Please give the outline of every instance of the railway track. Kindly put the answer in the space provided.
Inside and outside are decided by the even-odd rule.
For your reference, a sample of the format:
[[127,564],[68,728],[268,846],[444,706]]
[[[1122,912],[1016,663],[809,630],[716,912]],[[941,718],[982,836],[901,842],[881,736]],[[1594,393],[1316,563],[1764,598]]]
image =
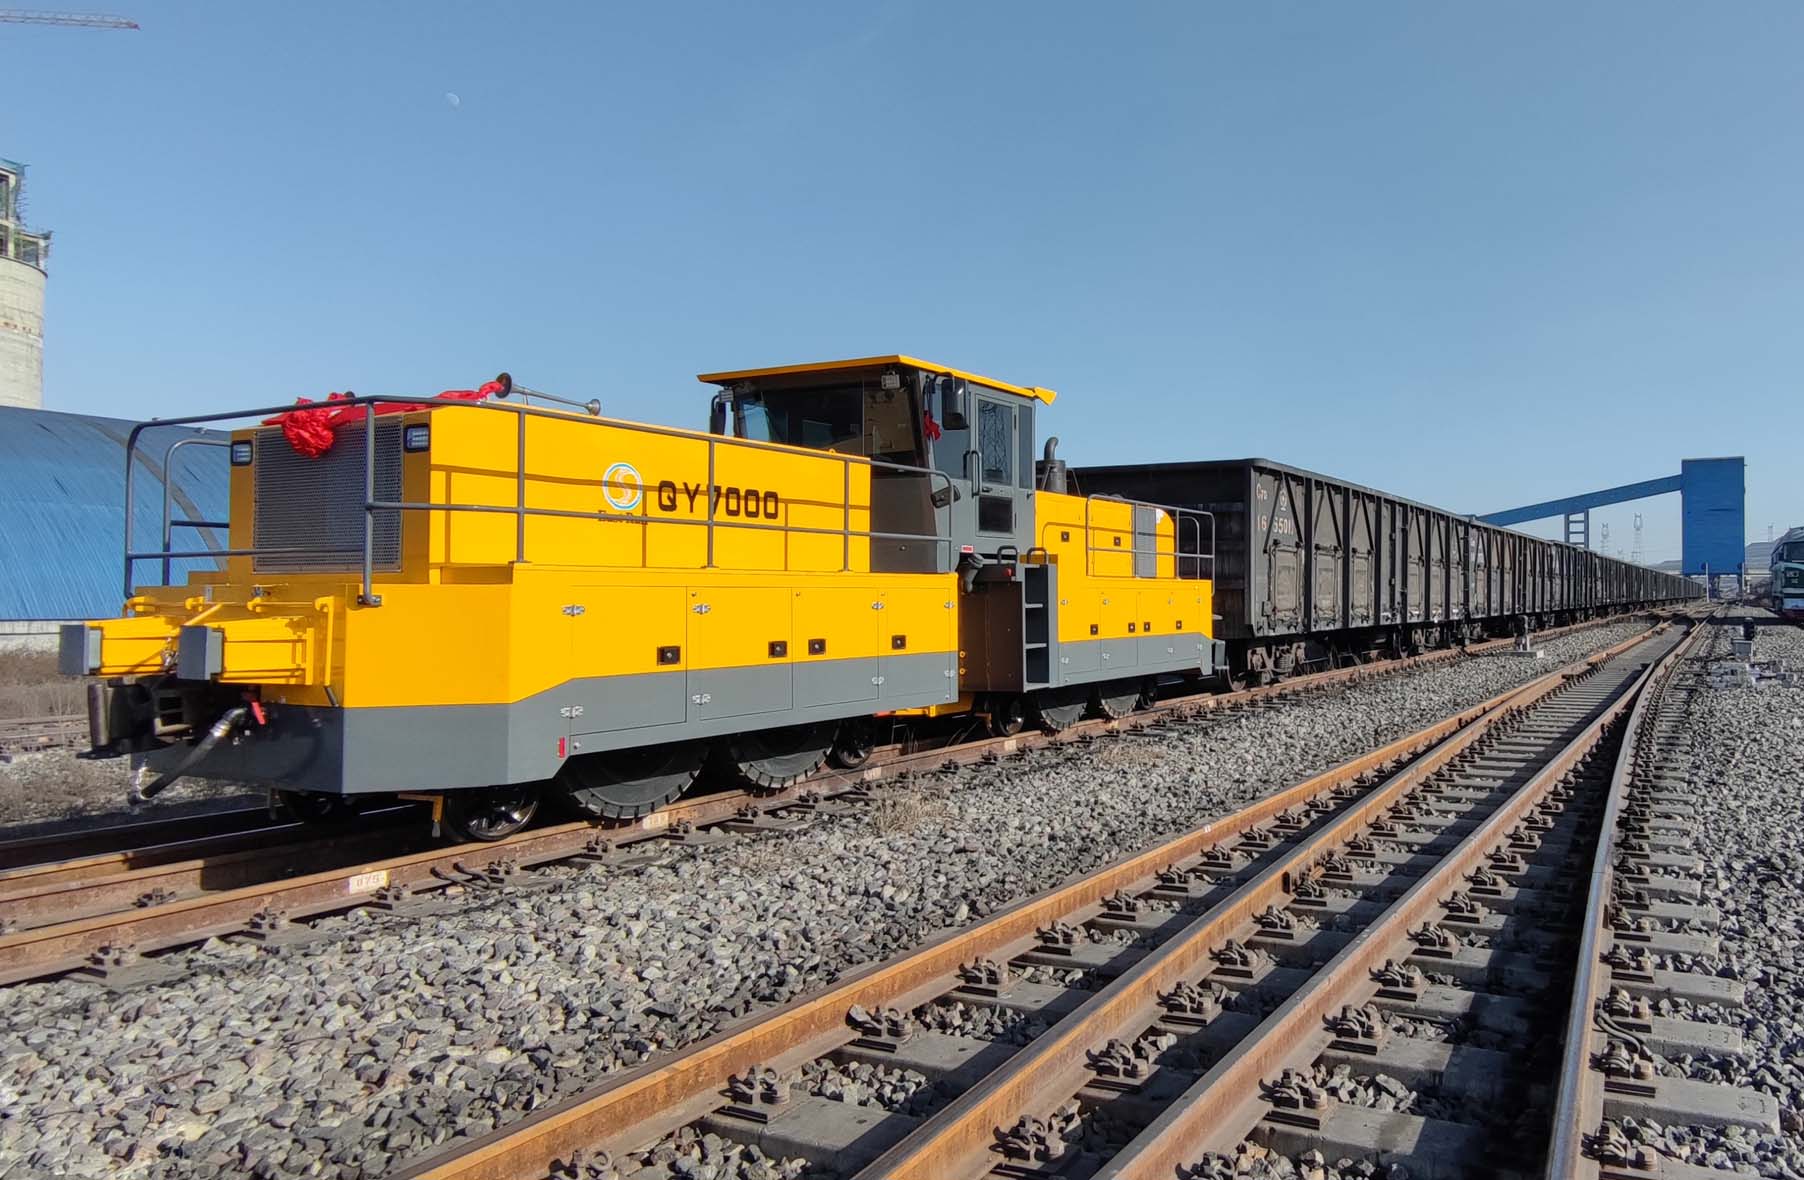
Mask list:
[[87,720],[85,715],[74,714],[35,718],[0,719],[0,753],[73,747],[82,744],[87,739]]
[[[0,844],[0,925],[0,984],[80,970],[119,984],[164,973],[145,956],[222,935],[243,934],[265,939],[299,936],[305,919],[367,904],[392,909],[419,904],[427,895],[455,886],[486,886],[506,881],[524,869],[575,858],[607,861],[642,855],[629,846],[651,840],[704,841],[722,832],[767,830],[804,824],[821,808],[853,803],[871,783],[1168,721],[1190,721],[1454,659],[1462,652],[1452,648],[1402,660],[1328,671],[1242,692],[1170,699],[1123,720],[1088,720],[1056,736],[1031,733],[914,751],[885,747],[860,771],[828,772],[781,792],[724,791],[688,799],[640,820],[607,825],[584,822],[548,825],[498,842],[445,847],[432,844],[423,826],[405,821],[407,808],[386,809],[336,833],[234,813],[228,830],[173,840],[162,839],[174,829],[145,826],[150,843],[106,847],[114,832],[129,835],[138,825]],[[1476,654],[1508,647],[1513,641],[1499,640],[1465,649]],[[163,822],[187,826],[193,818]]]
[[1660,715],[1697,630],[1667,627],[1531,683],[1148,851],[1124,859],[596,1086],[584,1094],[402,1170],[404,1180],[664,1175],[799,1160],[839,1177],[1170,1177],[1252,1175],[1274,1153],[1302,1175],[1341,1157],[1403,1167],[1412,1178],[1497,1172],[1604,1177],[1705,1174],[1638,1154],[1633,1118],[1776,1127],[1777,1105],[1764,1094],[1659,1076],[1658,1054],[1734,1050],[1731,1030],[1650,1015],[1645,1000],[1659,994],[1733,1005],[1740,985],[1676,970],[1668,959],[1706,949],[1714,915],[1684,872],[1685,801],[1666,765],[1681,755]]

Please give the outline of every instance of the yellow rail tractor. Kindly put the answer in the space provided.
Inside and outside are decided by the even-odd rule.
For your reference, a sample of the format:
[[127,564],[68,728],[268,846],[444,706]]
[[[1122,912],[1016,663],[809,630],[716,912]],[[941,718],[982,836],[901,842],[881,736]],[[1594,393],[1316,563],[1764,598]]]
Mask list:
[[[428,796],[458,836],[495,840],[523,827],[548,795],[594,817],[635,817],[677,798],[712,758],[757,787],[785,786],[836,756],[849,765],[868,752],[873,718],[970,711],[1003,731],[1031,722],[1059,729],[1090,709],[1114,716],[1135,707],[1162,678],[1209,675],[1222,659],[1211,628],[1212,518],[1203,512],[1068,493],[1052,439],[1036,464],[1035,421],[1055,396],[899,355],[702,375],[715,393],[708,433],[642,424],[510,398],[506,376],[485,401],[362,397],[330,403],[326,445],[297,447],[280,421],[230,432],[230,547],[189,551],[169,540],[187,521],[165,519],[161,548],[127,546],[123,617],[69,626],[61,639],[64,670],[92,677],[90,720],[95,751],[135,757],[142,797],[185,775],[265,783],[308,818],[332,817],[373,796]],[[141,449],[155,427],[253,420],[283,408],[146,423],[127,446]],[[198,557],[218,565],[176,579],[169,570]],[[147,564],[178,585],[135,585]]]

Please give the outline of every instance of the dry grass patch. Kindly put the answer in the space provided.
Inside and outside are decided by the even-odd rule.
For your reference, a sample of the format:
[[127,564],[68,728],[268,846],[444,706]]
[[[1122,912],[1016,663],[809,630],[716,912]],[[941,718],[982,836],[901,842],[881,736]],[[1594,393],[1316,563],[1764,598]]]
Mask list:
[[85,710],[85,682],[80,678],[62,676],[58,670],[58,660],[54,653],[26,651],[0,651],[0,718],[34,718],[78,714]]
[[913,832],[925,825],[936,824],[942,828],[951,815],[951,809],[948,792],[943,789],[923,788],[884,794],[875,800],[870,811],[873,824],[879,834],[889,836]]

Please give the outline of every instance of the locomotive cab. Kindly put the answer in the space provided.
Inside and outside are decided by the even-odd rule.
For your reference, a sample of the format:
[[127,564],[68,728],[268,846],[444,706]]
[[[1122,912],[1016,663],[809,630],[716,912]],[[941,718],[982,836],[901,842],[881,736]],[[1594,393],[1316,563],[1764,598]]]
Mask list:
[[[1051,389],[1008,384],[898,354],[846,362],[705,374],[700,380],[722,386],[714,401],[710,427],[718,434],[856,454],[909,469],[872,468],[873,529],[949,536],[959,578],[960,706],[986,714],[997,728],[1017,726],[1030,717],[1060,729],[1091,709],[1118,716],[1152,695],[1163,678],[1208,675],[1219,662],[1208,630],[1213,523],[1208,514],[1121,499],[1067,495],[1060,480],[1042,481],[1034,460],[1036,413],[1057,398]],[[908,542],[872,539],[873,569],[939,571],[935,555]]]
[[[1034,412],[1057,396],[1049,389],[1011,385],[899,355],[845,362],[704,374],[701,380],[723,386],[713,403],[710,426],[715,434],[863,456],[873,461],[873,510],[878,531],[920,535],[941,527],[956,540],[959,553],[989,560],[1033,547]],[[888,569],[933,571],[935,553],[897,539],[872,555]]]

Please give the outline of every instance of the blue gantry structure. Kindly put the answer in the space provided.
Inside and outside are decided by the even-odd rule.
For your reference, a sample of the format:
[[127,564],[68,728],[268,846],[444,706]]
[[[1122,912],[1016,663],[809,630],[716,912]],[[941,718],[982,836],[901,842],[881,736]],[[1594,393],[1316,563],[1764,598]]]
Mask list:
[[1682,574],[1714,577],[1723,574],[1741,575],[1745,549],[1745,458],[1735,457],[1684,459],[1677,474],[1478,516],[1481,522],[1503,526],[1563,516],[1567,542],[1590,548],[1590,511],[1599,507],[1678,492],[1682,499]]

